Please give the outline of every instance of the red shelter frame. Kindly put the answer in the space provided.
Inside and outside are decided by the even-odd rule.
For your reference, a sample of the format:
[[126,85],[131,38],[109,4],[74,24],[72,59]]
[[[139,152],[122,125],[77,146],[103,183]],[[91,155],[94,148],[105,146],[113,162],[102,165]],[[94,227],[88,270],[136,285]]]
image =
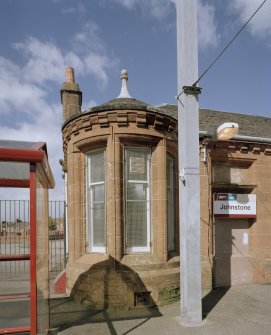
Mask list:
[[[37,335],[37,245],[36,241],[37,235],[37,183],[42,186],[45,192],[54,187],[54,179],[48,161],[46,145],[44,142],[27,142],[0,140],[0,163],[5,162],[11,166],[18,163],[19,169],[19,174],[12,176],[8,175],[7,178],[0,172],[0,187],[29,188],[30,192],[30,254],[10,255],[0,255],[0,261],[30,260],[30,294],[16,294],[0,296],[0,299],[18,299],[30,296],[30,325],[13,328],[0,328],[0,334],[4,334],[29,332],[33,335]],[[23,166],[29,168],[29,173],[27,178],[25,178],[25,171],[20,178],[20,163],[26,163]]]

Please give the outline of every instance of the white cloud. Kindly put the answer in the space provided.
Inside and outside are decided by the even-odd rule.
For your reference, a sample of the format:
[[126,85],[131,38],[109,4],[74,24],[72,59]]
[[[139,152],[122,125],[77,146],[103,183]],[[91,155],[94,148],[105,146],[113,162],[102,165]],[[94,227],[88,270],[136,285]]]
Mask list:
[[79,74],[92,74],[98,79],[97,83],[99,87],[105,87],[108,81],[108,70],[114,66],[117,62],[116,58],[110,55],[103,41],[99,36],[99,30],[97,25],[91,22],[86,23],[81,31],[74,35],[72,39],[72,43],[73,49],[80,53],[81,57],[79,57],[73,53],[66,54],[66,60],[74,60],[78,67],[76,70],[79,71]]
[[[32,112],[32,116],[31,121],[22,119],[9,126],[2,124],[0,126],[0,130],[1,138],[14,140],[46,142],[49,156],[49,161],[57,184],[56,187],[52,194],[54,199],[63,199],[61,183],[61,168],[59,164],[59,159],[63,157],[61,138],[61,128],[62,118],[60,105],[47,104],[45,100],[41,100],[39,108]],[[1,189],[0,195],[3,199],[3,193],[6,197],[5,189]],[[24,193],[21,193],[19,189],[17,197],[24,196]],[[14,110],[12,116],[16,119],[16,114]]]
[[13,46],[16,50],[24,52],[28,59],[27,63],[23,69],[23,73],[24,79],[30,82],[41,84],[47,81],[60,81],[63,77],[63,68],[65,68],[64,56],[61,51],[53,42],[47,41],[43,42],[35,38],[31,37],[22,43],[14,43]]
[[[105,87],[108,82],[108,77],[107,73],[109,69],[116,65],[117,61],[115,57],[110,55],[103,41],[99,36],[99,31],[98,27],[95,23],[89,22],[83,26],[81,30],[73,35],[70,41],[71,45],[71,49],[65,52],[59,48],[54,41],[42,41],[33,37],[29,37],[24,41],[11,44],[14,49],[21,52],[25,56],[26,62],[22,69],[17,68],[9,72],[9,76],[16,77],[19,72],[23,80],[33,84],[44,85],[49,81],[58,83],[63,81],[63,74],[66,66],[71,66],[75,68],[76,74],[82,76],[90,74],[96,78],[97,84],[101,87]],[[16,67],[16,64],[6,64],[1,68],[6,68],[10,71],[10,66]]]
[[[65,66],[72,66],[75,70],[77,74],[84,75],[85,71],[85,67],[84,60],[79,56],[72,51],[70,51],[66,53],[65,58]],[[62,81],[63,79],[63,71],[62,72]],[[63,70],[63,68],[61,69]]]
[[[59,159],[63,158],[61,130],[62,120],[62,106],[50,97],[51,90],[58,90],[64,79],[64,73],[66,64],[75,67],[76,76],[91,74],[97,79],[97,84],[104,87],[108,81],[108,71],[114,65],[115,59],[108,56],[107,49],[98,35],[98,28],[94,25],[88,24],[83,27],[82,31],[73,36],[70,50],[62,51],[54,41],[42,41],[33,37],[29,37],[24,41],[12,44],[13,49],[25,56],[23,64],[18,64],[4,57],[0,57],[0,114],[6,114],[0,125],[1,138],[14,140],[37,141],[46,141],[49,154],[49,159],[57,184],[56,190],[52,192],[54,200],[63,198],[63,182],[61,177],[62,173],[59,163]],[[81,41],[86,43],[85,47],[78,50],[75,45]],[[7,196],[6,192],[0,189],[0,197]],[[24,193],[18,191],[17,198]],[[92,105],[96,103],[91,101]]]
[[106,49],[105,45],[103,41],[99,36],[99,29],[97,25],[93,22],[87,22],[82,28],[82,30],[75,34],[72,38],[73,49],[81,52],[85,52],[90,50],[99,53],[105,53]]
[[[247,28],[253,37],[268,38],[271,36],[271,2],[267,1],[264,5],[259,11],[253,18],[250,22]],[[230,5],[233,13],[238,16],[239,20],[242,24],[246,22],[259,6],[263,2],[259,0],[231,0]]]
[[80,75],[92,74],[97,80],[97,84],[101,87],[105,87],[108,81],[107,71],[115,64],[115,60],[113,57],[109,57],[106,48],[101,40],[96,34],[95,26],[87,24],[82,31],[76,34],[72,40],[73,48],[64,54],[57,45],[51,41],[46,41],[44,42],[32,37],[21,43],[14,43],[13,46],[16,50],[21,51],[27,56],[27,62],[24,67],[20,71],[25,81],[42,85],[49,81],[58,82],[62,82],[65,66],[73,66],[75,69],[77,74]]
[[11,110],[15,109],[19,110],[23,113],[29,113],[39,107],[41,102],[45,95],[45,92],[39,87],[28,82],[24,82],[22,79],[23,70],[19,66],[12,62],[0,56],[0,114],[8,113]]
[[122,5],[128,9],[133,9],[136,4],[140,2],[140,0],[112,0]]
[[118,3],[126,8],[130,10],[137,8],[143,13],[146,15],[148,15],[157,19],[162,19],[169,13],[170,9],[175,2],[174,0],[147,0],[149,1],[143,0],[110,0]]
[[[219,35],[217,31],[217,26],[215,20],[215,8],[213,4],[211,4],[203,0],[198,1],[198,29],[199,49],[205,49],[211,47],[217,47],[219,40]],[[123,6],[129,10],[133,10],[139,8],[144,14],[160,20],[166,17],[169,13],[173,6],[177,2],[174,0],[147,0],[149,1],[141,0],[110,0],[116,2]]]
[[106,55],[99,55],[91,52],[86,56],[84,60],[85,68],[88,73],[91,73],[100,79],[99,80],[98,86],[103,87],[105,86],[108,81],[107,69],[111,68],[112,63],[111,65],[110,61]]
[[82,106],[82,110],[85,111],[91,108],[92,107],[97,106],[97,102],[95,100],[91,99],[89,101],[85,102],[83,102]]
[[215,20],[215,8],[213,5],[209,4],[208,3],[201,0],[198,4],[198,33],[199,49],[203,49],[211,47],[217,47],[218,45],[219,39],[219,35],[217,31],[217,28]]
[[[58,161],[63,156],[61,142],[61,130],[62,116],[60,104],[48,103],[48,92],[35,83],[24,80],[24,67],[20,70],[18,65],[0,56],[0,112],[8,113],[8,123],[3,118],[0,127],[0,133],[2,139],[33,141],[46,141],[49,154],[49,159],[55,175],[58,176],[61,172]],[[3,193],[6,197],[6,189],[1,189],[0,197]],[[24,192],[18,191],[18,195],[24,196]],[[58,187],[56,193],[59,199],[59,189]],[[4,117],[7,118],[6,114]]]
[[72,14],[77,13],[75,12],[81,13],[85,12],[86,8],[85,7],[82,3],[78,3],[76,6],[72,6],[65,8],[64,7],[61,11],[62,14]]

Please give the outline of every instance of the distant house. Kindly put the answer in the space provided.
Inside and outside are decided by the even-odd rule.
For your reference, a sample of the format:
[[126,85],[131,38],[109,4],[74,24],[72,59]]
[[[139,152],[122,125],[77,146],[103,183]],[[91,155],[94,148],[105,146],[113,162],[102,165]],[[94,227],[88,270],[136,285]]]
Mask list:
[[[178,178],[177,107],[173,105],[152,106],[131,97],[127,88],[127,71],[121,71],[122,87],[119,97],[85,111],[81,111],[82,94],[74,78],[73,69],[67,68],[66,79],[61,90],[64,118],[63,129],[64,171],[67,175],[67,190],[69,253],[67,269],[67,292],[97,308],[114,306],[121,307],[134,307],[141,304],[156,305],[167,303],[178,298],[180,284],[178,202]],[[231,113],[200,109],[199,152],[200,158],[202,287],[207,287],[259,283],[270,283],[271,279],[271,131],[271,118]],[[216,141],[212,136],[219,124],[230,121],[239,123],[240,135],[229,141]]]

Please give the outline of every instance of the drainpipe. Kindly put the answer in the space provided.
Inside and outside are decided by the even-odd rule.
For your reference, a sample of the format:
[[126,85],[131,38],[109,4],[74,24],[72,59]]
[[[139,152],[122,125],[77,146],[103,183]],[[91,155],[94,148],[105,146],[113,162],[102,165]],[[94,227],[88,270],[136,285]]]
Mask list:
[[271,144],[271,138],[267,138],[257,137],[241,135],[237,135],[233,137],[233,140],[237,140],[251,142],[264,143]]
[[[271,144],[271,138],[258,137],[242,135],[236,135],[231,139],[233,140],[250,142],[255,143],[253,142],[260,143],[264,143]],[[200,138],[205,137],[209,137],[211,140],[215,134],[207,131],[199,131],[199,136]]]

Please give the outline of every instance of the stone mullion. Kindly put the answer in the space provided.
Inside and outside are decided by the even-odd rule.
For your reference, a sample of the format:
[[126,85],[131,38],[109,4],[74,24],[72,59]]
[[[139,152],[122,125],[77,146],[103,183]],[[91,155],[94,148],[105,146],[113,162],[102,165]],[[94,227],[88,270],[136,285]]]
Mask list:
[[116,260],[120,261],[122,256],[122,243],[123,239],[122,232],[122,176],[121,170],[122,166],[121,147],[120,141],[117,135],[109,136],[107,143],[107,153],[106,157],[107,165],[106,180],[107,218],[107,252]]
[[153,207],[152,211],[153,217],[152,216],[153,234],[153,243],[154,241],[153,250],[155,255],[158,256],[161,261],[166,262],[167,260],[167,191],[166,168],[166,139],[161,139],[153,153],[152,172],[153,170],[152,191],[152,203]]
[[68,170],[70,171],[68,181],[68,208],[69,242],[69,247],[70,251],[69,256],[69,261],[72,262],[79,258],[82,252],[82,229],[81,225],[82,221],[82,210],[81,206],[82,202],[81,195],[82,173],[81,158],[81,154],[78,150],[78,152],[73,152],[73,155],[68,155],[73,158],[68,162]]
[[115,200],[115,225],[116,251],[115,256],[116,260],[120,261],[122,257],[123,251],[123,238],[122,219],[123,215],[122,210],[123,206],[122,205],[122,191],[123,187],[122,168],[123,164],[122,163],[122,155],[121,144],[118,136],[115,134],[114,143],[114,188],[115,192],[114,196]]
[[107,248],[107,253],[111,255],[114,259],[116,256],[116,223],[115,201],[114,178],[115,173],[114,164],[114,147],[113,134],[108,137],[107,143],[106,154],[106,222],[106,226]]

